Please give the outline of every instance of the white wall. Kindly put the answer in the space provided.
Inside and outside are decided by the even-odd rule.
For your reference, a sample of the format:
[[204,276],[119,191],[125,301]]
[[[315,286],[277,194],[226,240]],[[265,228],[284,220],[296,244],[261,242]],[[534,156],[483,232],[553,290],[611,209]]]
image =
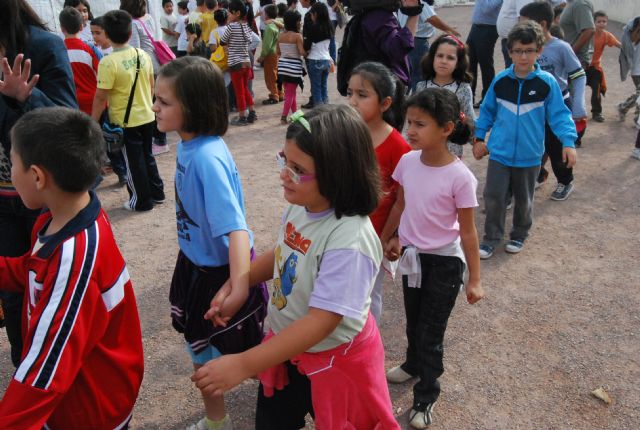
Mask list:
[[611,20],[619,21],[625,24],[633,18],[640,15],[640,0],[592,0],[594,6],[594,10],[604,10]]

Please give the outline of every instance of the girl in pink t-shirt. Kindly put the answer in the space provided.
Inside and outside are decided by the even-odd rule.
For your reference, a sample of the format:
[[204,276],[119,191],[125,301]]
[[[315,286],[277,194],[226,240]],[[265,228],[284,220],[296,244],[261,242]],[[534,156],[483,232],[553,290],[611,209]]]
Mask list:
[[[391,226],[388,221],[389,214],[396,200],[396,191],[399,184],[391,177],[401,157],[411,149],[400,133],[404,124],[404,97],[405,87],[387,67],[377,62],[366,62],[360,64],[353,70],[348,83],[347,96],[350,105],[356,109],[368,127],[375,151],[379,169],[383,194],[377,208],[370,216],[371,221],[383,244],[394,234],[397,226]],[[371,312],[375,319],[379,323],[382,311],[383,282],[385,273],[384,267],[380,267],[371,295]]]
[[408,346],[405,362],[387,371],[387,381],[400,384],[416,376],[420,378],[414,386],[414,399],[410,417],[411,427],[423,429],[431,424],[434,405],[440,394],[439,378],[443,372],[443,340],[448,320],[462,283],[466,264],[470,272],[465,294],[472,305],[485,295],[480,282],[480,265],[477,234],[474,218],[477,180],[458,157],[449,152],[447,141],[463,144],[469,140],[471,128],[454,93],[440,88],[428,88],[412,96],[407,103],[407,134],[411,147],[416,150],[403,155],[392,176],[399,184],[396,201],[387,221],[394,227],[399,225],[398,236],[391,239],[385,244],[385,256],[392,261],[398,259],[403,249],[398,270],[402,275]]

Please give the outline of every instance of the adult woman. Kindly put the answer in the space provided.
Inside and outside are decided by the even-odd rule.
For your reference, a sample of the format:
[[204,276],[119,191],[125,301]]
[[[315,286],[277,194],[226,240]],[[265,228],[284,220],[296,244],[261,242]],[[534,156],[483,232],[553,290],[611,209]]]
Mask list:
[[[55,105],[77,108],[77,103],[71,68],[65,46],[61,38],[50,32],[25,0],[0,0],[0,59],[2,59],[2,79],[0,83],[0,235],[0,256],[18,256],[27,252],[30,246],[31,231],[38,212],[26,209],[11,182],[9,154],[11,148],[10,129],[23,114],[36,108]],[[22,295],[0,293],[2,298],[8,337],[11,345],[11,356],[14,365],[18,366],[22,347],[20,330],[21,323]]]

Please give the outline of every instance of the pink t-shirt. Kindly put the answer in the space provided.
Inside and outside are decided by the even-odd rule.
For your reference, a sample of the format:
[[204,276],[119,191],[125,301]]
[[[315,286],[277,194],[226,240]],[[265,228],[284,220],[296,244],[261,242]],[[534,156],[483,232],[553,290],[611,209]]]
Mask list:
[[477,180],[464,163],[458,159],[450,164],[440,167],[431,167],[424,164],[420,159],[421,151],[411,151],[403,156],[399,162],[392,176],[404,189],[405,208],[402,214],[399,229],[399,236],[402,246],[412,245],[421,250],[435,250],[451,244],[459,237],[459,225],[456,209],[478,207],[476,195]]

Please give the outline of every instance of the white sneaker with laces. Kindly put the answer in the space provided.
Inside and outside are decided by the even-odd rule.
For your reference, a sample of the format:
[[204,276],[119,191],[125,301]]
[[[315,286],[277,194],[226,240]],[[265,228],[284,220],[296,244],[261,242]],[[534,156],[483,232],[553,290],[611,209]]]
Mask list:
[[409,424],[414,428],[419,429],[426,429],[432,424],[433,420],[432,414],[435,403],[430,403],[432,404],[428,404],[424,411],[417,411],[413,409],[410,412],[409,416],[410,420]]

